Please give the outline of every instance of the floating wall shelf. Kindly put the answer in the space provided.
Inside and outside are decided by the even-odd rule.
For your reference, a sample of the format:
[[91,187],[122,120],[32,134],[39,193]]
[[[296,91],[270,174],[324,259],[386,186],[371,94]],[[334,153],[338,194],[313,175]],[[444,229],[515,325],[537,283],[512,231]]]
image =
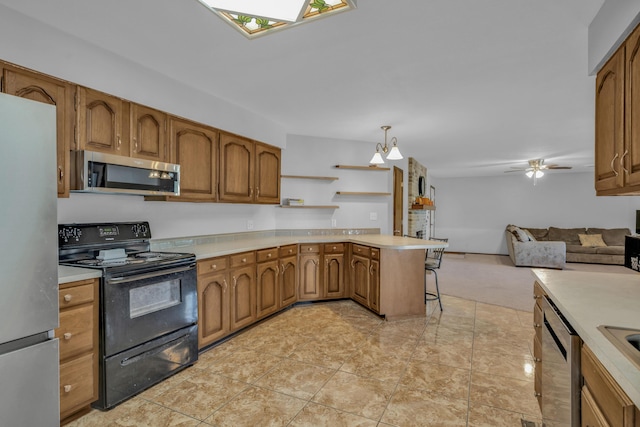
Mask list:
[[366,171],[388,171],[391,169],[389,168],[374,166],[361,166],[341,165],[337,165],[334,167],[338,168],[345,169],[368,170]]
[[337,209],[340,207],[336,205],[298,205],[300,206],[292,205],[293,206],[287,205],[281,205],[277,207],[279,207],[283,208],[298,209]]
[[343,195],[364,196],[388,196],[392,194],[388,192],[357,192],[343,191],[339,191],[335,193],[338,195]]
[[281,178],[302,179],[320,180],[331,181],[338,180],[339,178],[340,177],[320,176],[313,176],[293,175],[281,175]]

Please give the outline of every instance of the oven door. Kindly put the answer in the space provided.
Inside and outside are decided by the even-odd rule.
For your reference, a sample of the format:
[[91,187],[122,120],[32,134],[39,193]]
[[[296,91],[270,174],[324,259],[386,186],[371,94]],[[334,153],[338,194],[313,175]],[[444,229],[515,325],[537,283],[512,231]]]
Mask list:
[[181,266],[136,274],[106,275],[104,279],[102,304],[103,326],[103,356],[110,356],[139,345],[164,335],[197,323],[197,291],[195,262]]

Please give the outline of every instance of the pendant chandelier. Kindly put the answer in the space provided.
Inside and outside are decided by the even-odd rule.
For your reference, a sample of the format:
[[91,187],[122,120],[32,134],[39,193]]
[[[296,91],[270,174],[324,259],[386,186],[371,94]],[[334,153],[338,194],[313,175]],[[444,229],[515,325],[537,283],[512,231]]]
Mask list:
[[385,157],[389,160],[398,160],[404,159],[397,146],[397,138],[393,137],[390,142],[393,144],[390,149],[387,143],[387,133],[391,126],[386,126],[381,126],[381,129],[384,130],[385,135],[384,138],[384,145],[377,143],[376,147],[376,151],[369,164],[375,165],[384,164],[384,161],[382,157],[381,152],[388,155]]

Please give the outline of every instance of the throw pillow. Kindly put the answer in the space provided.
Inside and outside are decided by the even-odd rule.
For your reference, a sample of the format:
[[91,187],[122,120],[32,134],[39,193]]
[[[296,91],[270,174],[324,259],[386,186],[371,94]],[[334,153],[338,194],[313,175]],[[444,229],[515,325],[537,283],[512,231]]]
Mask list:
[[578,234],[582,246],[597,247],[603,247],[607,246],[603,240],[601,234]]
[[530,241],[537,241],[537,240],[531,232],[527,229],[523,229],[523,230],[529,238]]
[[509,225],[507,228],[516,238],[518,241],[523,242],[529,241],[530,239],[523,229],[514,225]]

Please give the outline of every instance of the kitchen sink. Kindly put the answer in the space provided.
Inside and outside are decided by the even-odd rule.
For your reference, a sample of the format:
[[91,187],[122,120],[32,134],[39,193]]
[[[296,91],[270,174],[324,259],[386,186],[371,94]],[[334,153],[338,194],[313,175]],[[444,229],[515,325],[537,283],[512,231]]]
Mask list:
[[603,325],[598,327],[598,328],[608,340],[632,362],[640,369],[640,329],[636,329],[612,326],[605,326]]

